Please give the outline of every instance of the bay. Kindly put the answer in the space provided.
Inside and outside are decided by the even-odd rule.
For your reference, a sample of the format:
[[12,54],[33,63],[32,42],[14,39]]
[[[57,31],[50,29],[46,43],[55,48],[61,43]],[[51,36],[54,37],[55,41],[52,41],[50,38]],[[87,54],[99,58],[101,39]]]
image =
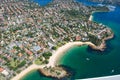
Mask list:
[[53,1],[51,0],[32,0],[32,1],[37,3],[41,6],[45,6],[49,3]]
[[34,70],[30,72],[22,78],[20,79],[23,80],[52,80],[54,79],[43,76],[38,70]]
[[[63,57],[60,62],[60,64],[68,66],[72,68],[76,72],[74,78],[76,79],[89,78],[105,76],[115,75],[120,74],[120,57],[119,59],[120,55],[120,51],[119,53],[120,47],[120,7],[118,6],[115,7],[117,8],[113,11],[109,12],[97,12],[93,13],[93,21],[104,24],[105,25],[106,25],[111,28],[115,35],[115,37],[111,40],[107,41],[107,49],[103,52],[95,51],[91,49],[88,47],[79,47],[71,49],[69,53],[67,51],[66,54],[68,55],[63,56]],[[87,58],[89,58],[89,61],[87,61]],[[83,58],[84,56],[84,60]],[[76,64],[78,65],[75,65]]]
[[[91,78],[95,77],[108,76],[113,75],[120,74],[120,56],[120,23],[120,7],[118,6],[115,7],[117,8],[113,11],[109,12],[96,12],[92,14],[93,16],[93,21],[106,25],[111,28],[115,35],[115,37],[107,42],[107,49],[103,52],[101,52],[93,50],[86,45],[81,47],[76,46],[68,50],[65,54],[61,59],[59,63],[61,65],[62,65],[66,66],[70,68],[74,71],[74,76],[73,74],[72,79],[76,79]],[[48,78],[41,76],[41,74],[36,72],[32,72],[25,76],[26,78],[22,79],[25,80],[48,80]],[[90,5],[89,6],[93,5],[97,5],[99,4],[89,2],[86,0],[78,0],[76,1],[82,2],[86,5]],[[31,77],[36,77],[36,79],[32,79]],[[44,3],[41,2],[40,3],[44,4]],[[46,4],[46,1],[45,3]]]

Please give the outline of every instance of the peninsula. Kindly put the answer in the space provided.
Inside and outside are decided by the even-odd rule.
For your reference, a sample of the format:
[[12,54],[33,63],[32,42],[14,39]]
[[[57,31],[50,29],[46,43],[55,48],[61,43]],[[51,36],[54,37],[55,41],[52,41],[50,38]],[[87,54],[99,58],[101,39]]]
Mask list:
[[[92,11],[108,11],[108,8],[104,6],[105,7],[88,7],[76,2],[72,0],[53,0],[53,2],[47,5],[42,7],[36,3],[31,2],[28,0],[0,0],[1,1],[0,6],[0,21],[1,19],[0,26],[0,75],[3,79],[4,80],[12,78],[12,80],[18,80],[22,77],[27,73],[32,70],[40,68],[40,72],[45,67],[56,67],[57,63],[59,60],[64,54],[64,52],[74,46],[78,46],[87,45],[93,48],[94,49],[102,51],[105,49],[105,41],[112,38],[114,35],[111,29],[104,25],[96,23],[97,22],[92,22],[92,17],[90,17],[92,13]],[[57,70],[60,74],[59,70],[64,73],[65,76],[67,72],[60,69],[62,68],[57,68]],[[54,75],[50,74],[48,74],[52,76]],[[55,76],[56,78],[56,73]]]

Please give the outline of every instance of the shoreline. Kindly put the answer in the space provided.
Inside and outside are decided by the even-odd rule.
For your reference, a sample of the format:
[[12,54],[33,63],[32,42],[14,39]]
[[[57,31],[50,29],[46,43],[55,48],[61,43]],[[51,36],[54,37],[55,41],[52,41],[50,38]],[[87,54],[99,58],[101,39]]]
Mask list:
[[[58,64],[57,63],[60,59],[65,53],[66,51],[75,46],[89,45],[90,46],[93,48],[98,50],[97,45],[96,47],[93,43],[89,42],[70,42],[68,43],[67,43],[56,50],[50,58],[49,61],[49,63],[45,65],[39,65],[33,64],[31,65],[27,68],[21,72],[11,79],[12,80],[19,80],[23,77],[28,73],[33,70],[35,70],[43,68],[46,66],[48,67],[52,66],[50,67],[54,67]],[[102,47],[101,46],[101,48],[102,48]]]
[[22,78],[31,71],[34,70],[35,70],[45,67],[47,65],[39,65],[33,64],[31,65],[24,70],[22,71],[14,77],[11,79],[9,80],[20,80]]
[[90,46],[97,49],[95,45],[90,42],[70,42],[68,43],[67,43],[64,45],[58,48],[53,54],[50,58],[49,60],[49,64],[47,66],[55,67],[57,65],[59,64],[57,64],[60,59],[65,53],[66,51],[75,46],[89,45],[92,45]]
[[[48,64],[43,65],[39,65],[33,64],[29,66],[24,70],[22,71],[14,77],[11,79],[9,80],[19,80],[31,71],[34,70],[40,69],[46,67],[44,66],[51,67],[56,67],[54,66],[58,65],[59,61],[60,60],[63,55],[64,57],[65,52],[69,50],[71,48],[75,46],[79,46],[86,45],[90,46],[91,48],[95,50],[104,51],[104,50],[106,47],[106,41],[113,38],[114,37],[114,33],[111,33],[113,34],[109,36],[103,39],[102,38],[102,43],[98,46],[97,46],[91,42],[83,42],[79,41],[73,42],[69,42],[64,45],[60,47],[55,51],[54,51],[52,56],[50,57],[49,62]],[[90,15],[89,20],[89,21],[93,21],[93,15]],[[98,11],[93,11],[92,14],[96,12]]]
[[114,37],[113,33],[112,35],[108,37],[103,39],[101,45],[97,46],[91,42],[82,42],[78,41],[74,42],[69,42],[64,45],[60,47],[54,52],[53,51],[53,55],[50,57],[49,62],[48,64],[43,65],[39,65],[33,64],[31,65],[27,68],[21,72],[11,79],[12,80],[19,80],[23,77],[28,73],[33,70],[41,69],[47,66],[48,67],[54,67],[58,65],[58,62],[65,53],[67,51],[71,48],[75,46],[79,46],[86,45],[90,46],[91,48],[97,50],[104,51],[104,50],[106,47],[105,48],[106,44],[105,46],[105,41],[110,39]]
[[93,19],[93,15],[90,15],[89,20],[90,21],[94,20]]
[[[56,50],[50,58],[49,60],[49,64],[46,66],[56,67],[54,66],[58,65],[58,62],[60,59],[65,53],[67,51],[71,48],[75,46],[79,46],[86,45],[90,46],[92,49],[103,51],[105,48],[105,41],[103,41],[100,46],[97,46],[91,42],[71,42],[67,43],[61,47]],[[111,40],[111,37],[110,38]],[[107,37],[107,39],[108,39],[108,38]]]
[[57,64],[60,59],[65,53],[67,51],[71,48],[75,46],[79,46],[86,45],[90,46],[91,48],[95,50],[104,51],[104,50],[106,47],[106,41],[113,38],[114,36],[113,32],[111,35],[103,39],[102,38],[102,43],[98,46],[97,46],[91,42],[83,42],[79,41],[73,42],[69,42],[62,46],[57,49],[50,58],[49,61],[48,65],[47,66],[55,67],[57,65],[59,64]]

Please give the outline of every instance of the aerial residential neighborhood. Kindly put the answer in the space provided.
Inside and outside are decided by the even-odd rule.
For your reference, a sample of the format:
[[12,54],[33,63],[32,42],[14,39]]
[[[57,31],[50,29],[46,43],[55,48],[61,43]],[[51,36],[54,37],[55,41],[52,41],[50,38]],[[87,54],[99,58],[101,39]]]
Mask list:
[[96,7],[88,7],[77,3],[72,0],[55,0],[51,3],[44,7],[42,7],[36,3],[31,2],[28,0],[0,0],[0,76],[2,80],[7,80],[15,76],[32,64],[34,63],[38,65],[47,64],[49,63],[49,59],[52,55],[54,51],[58,49],[60,47],[68,42],[80,41],[85,42],[89,41],[98,46],[102,43],[105,38],[110,36],[114,34],[113,33],[110,28],[106,27],[105,25],[96,23],[97,22],[92,22],[89,18],[92,12],[92,11],[96,10],[100,11],[99,10],[107,11],[109,10],[105,7],[100,7],[102,8]]

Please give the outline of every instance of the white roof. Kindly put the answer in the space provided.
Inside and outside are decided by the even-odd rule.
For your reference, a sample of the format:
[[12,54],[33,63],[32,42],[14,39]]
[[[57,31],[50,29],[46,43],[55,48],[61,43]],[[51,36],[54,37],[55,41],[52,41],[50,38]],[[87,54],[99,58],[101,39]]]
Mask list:
[[4,69],[1,73],[5,75],[6,76],[10,74],[5,70]]
[[32,48],[36,51],[38,51],[42,48],[39,46],[35,46]]

